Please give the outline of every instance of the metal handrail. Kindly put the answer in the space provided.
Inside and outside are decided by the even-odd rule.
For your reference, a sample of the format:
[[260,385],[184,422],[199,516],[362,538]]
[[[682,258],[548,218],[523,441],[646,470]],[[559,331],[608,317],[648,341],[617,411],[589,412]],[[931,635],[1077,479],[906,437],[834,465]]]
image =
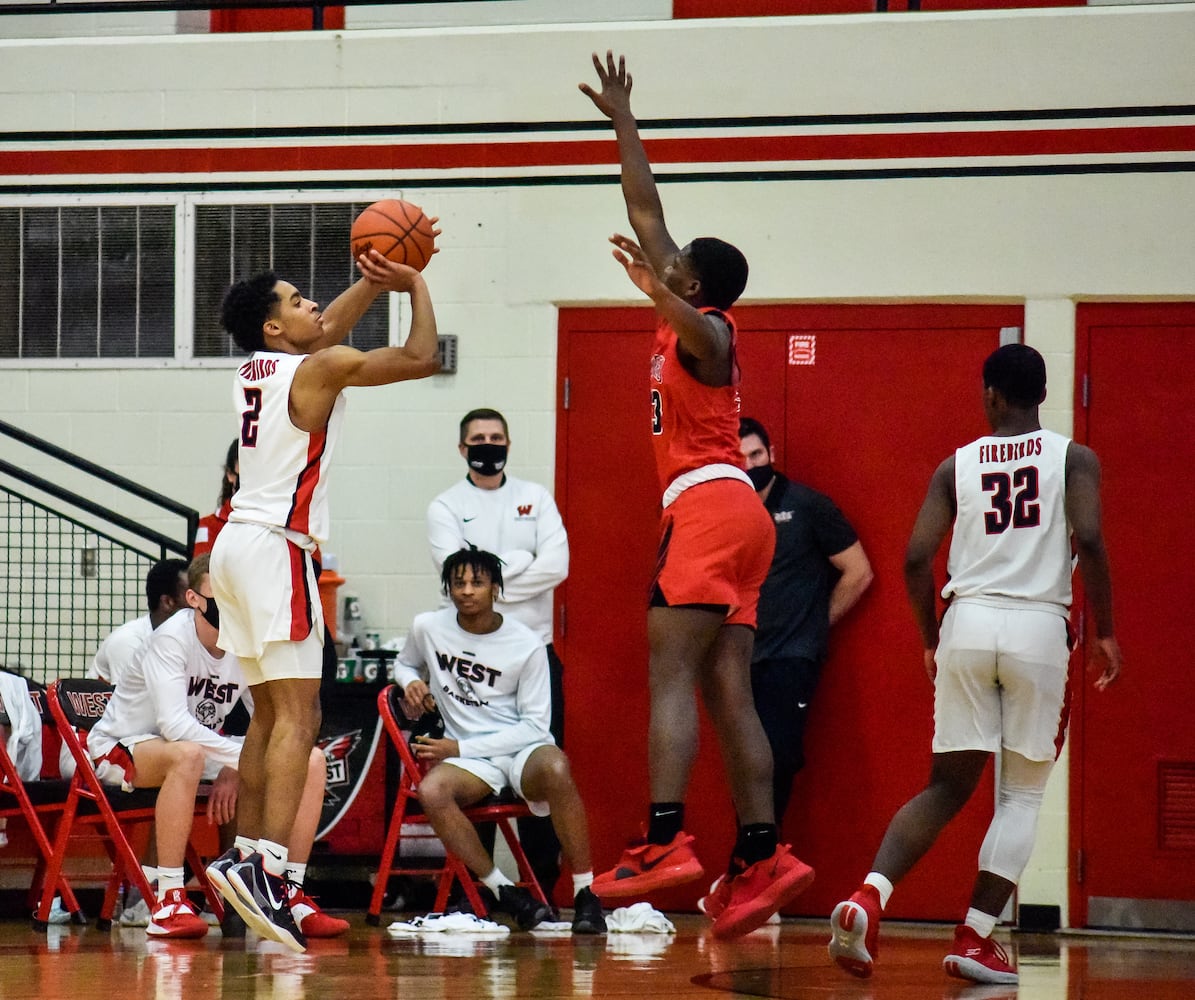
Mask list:
[[188,526],[185,544],[153,530],[9,462],[0,460],[0,471],[59,500],[69,503],[166,549],[189,559],[194,544],[200,515],[196,510],[88,460],[74,454],[5,421],[0,420],[0,433],[147,502],[183,518]]

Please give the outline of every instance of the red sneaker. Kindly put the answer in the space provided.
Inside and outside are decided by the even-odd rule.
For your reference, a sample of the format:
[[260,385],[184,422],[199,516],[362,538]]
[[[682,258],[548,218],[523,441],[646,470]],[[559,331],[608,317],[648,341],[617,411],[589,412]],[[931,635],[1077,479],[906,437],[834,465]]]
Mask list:
[[829,956],[844,970],[863,979],[871,976],[878,951],[878,931],[882,909],[878,890],[869,885],[864,885],[846,901],[841,902],[834,908],[831,918],[832,937],[829,943]]
[[668,845],[644,843],[632,845],[625,849],[616,867],[595,877],[592,887],[593,892],[601,898],[615,898],[643,895],[660,889],[682,884],[702,877],[704,870],[690,846],[694,838],[680,831]]
[[147,927],[147,934],[160,938],[190,939],[204,937],[208,931],[208,924],[199,916],[182,888],[176,888],[167,891],[161,899],[156,903]]
[[725,874],[721,875],[711,884],[708,894],[697,901],[698,910],[713,920],[717,918],[724,910],[730,898],[730,885]]
[[289,897],[290,909],[295,922],[305,937],[309,939],[316,938],[322,939],[340,936],[349,930],[351,924],[346,920],[328,915],[318,905],[302,888],[294,888]]
[[789,845],[779,845],[772,856],[749,867],[729,881],[728,897],[724,908],[713,922],[713,935],[719,938],[738,937],[763,926],[774,913],[811,884],[814,878],[814,870],[792,855]]
[[981,938],[975,930],[965,924],[956,926],[953,948],[943,961],[943,968],[950,976],[985,984],[1015,984],[1019,981],[1017,972],[1009,963],[1007,954],[1001,945],[991,937]]

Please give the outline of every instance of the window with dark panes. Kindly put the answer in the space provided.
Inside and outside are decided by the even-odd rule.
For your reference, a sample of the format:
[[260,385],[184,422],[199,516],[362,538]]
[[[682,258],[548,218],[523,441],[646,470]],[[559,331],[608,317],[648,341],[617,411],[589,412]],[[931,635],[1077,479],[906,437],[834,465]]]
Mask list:
[[[195,217],[194,357],[199,358],[231,357],[242,354],[219,323],[219,309],[224,293],[233,282],[270,270],[324,307],[359,277],[349,251],[351,222],[365,204],[347,203],[291,203],[268,205],[197,205]],[[380,296],[344,342],[365,351],[388,343],[388,297]]]
[[0,257],[6,264],[0,271],[0,358],[19,359],[155,358],[174,356],[175,241],[175,209],[173,205],[127,206],[70,205],[43,207],[0,207]]

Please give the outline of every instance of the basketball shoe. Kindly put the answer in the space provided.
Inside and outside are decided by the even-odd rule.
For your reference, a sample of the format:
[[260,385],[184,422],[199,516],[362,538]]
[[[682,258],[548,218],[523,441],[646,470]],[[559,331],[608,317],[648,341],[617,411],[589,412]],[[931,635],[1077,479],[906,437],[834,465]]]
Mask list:
[[704,870],[690,846],[694,838],[681,831],[668,844],[662,845],[643,842],[632,844],[625,849],[616,867],[597,876],[592,887],[594,893],[601,898],[617,898],[642,895],[661,889],[686,883],[702,877]]
[[227,871],[233,866],[240,863],[242,859],[239,848],[232,847],[209,864],[205,871],[207,878],[225,900],[232,902],[235,894],[227,878]]
[[956,926],[952,952],[943,960],[943,968],[950,976],[985,984],[1015,984],[1019,981],[1017,972],[1009,963],[1007,954],[1001,945],[991,937],[983,938],[972,928],[965,924]]
[[882,910],[878,890],[869,885],[864,885],[847,900],[839,903],[834,909],[831,916],[832,937],[829,943],[829,956],[844,970],[860,978],[871,976],[878,951],[878,932]]
[[147,934],[161,938],[190,939],[204,937],[208,931],[208,925],[196,912],[189,900],[184,889],[176,888],[167,891],[162,898],[156,903],[147,926]]
[[248,925],[262,937],[278,941],[295,952],[306,951],[306,938],[296,923],[289,904],[285,879],[264,871],[262,854],[256,852],[226,870],[226,877],[237,898],[233,905]]
[[607,927],[600,900],[590,888],[583,888],[576,895],[574,905],[574,916],[571,930],[573,935],[597,935],[606,933]]
[[[721,875],[711,883],[708,894],[697,901],[698,910],[713,920],[717,918],[725,908],[730,897],[730,886],[726,875]],[[782,920],[778,911],[771,915],[765,923],[769,925],[780,924]]]
[[789,845],[781,844],[770,857],[749,866],[729,881],[729,890],[725,906],[713,922],[713,935],[718,938],[737,937],[748,933],[764,925],[773,914],[812,883],[815,871],[792,854]]
[[550,911],[549,907],[537,898],[527,889],[511,884],[501,886],[497,894],[497,901],[492,910],[506,914],[514,919],[519,929],[527,932],[548,918]]
[[295,922],[304,936],[309,939],[323,939],[337,937],[347,932],[350,927],[349,921],[331,916],[323,911],[314,900],[300,887],[288,882],[287,886],[291,911]]

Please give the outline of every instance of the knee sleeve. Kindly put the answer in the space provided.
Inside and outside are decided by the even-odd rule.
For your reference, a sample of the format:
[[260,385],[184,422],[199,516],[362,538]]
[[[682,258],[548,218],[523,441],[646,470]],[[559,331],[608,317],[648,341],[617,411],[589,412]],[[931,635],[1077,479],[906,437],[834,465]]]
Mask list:
[[1004,752],[995,813],[979,852],[979,868],[1014,883],[1018,882],[1031,855],[1035,840],[1038,817],[1052,762],[1034,762],[1012,753]]

